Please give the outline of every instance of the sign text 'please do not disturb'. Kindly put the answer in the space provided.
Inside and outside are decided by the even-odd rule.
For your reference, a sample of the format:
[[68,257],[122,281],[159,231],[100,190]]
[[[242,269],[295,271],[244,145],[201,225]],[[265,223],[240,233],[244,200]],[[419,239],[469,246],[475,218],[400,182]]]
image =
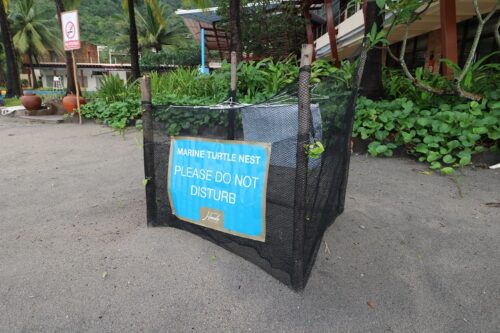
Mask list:
[[173,212],[179,219],[231,234],[260,241],[265,241],[265,213],[267,182],[271,144],[235,141],[216,140],[188,137],[171,137],[168,177],[168,195]]

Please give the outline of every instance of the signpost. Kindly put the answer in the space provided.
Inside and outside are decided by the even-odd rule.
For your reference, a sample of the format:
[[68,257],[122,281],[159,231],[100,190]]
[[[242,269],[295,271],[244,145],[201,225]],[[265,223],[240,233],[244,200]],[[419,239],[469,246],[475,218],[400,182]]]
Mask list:
[[265,223],[267,180],[271,147],[269,143],[218,140],[189,137],[171,137],[168,177],[168,195],[173,212],[179,219],[223,232],[264,242],[266,233]]
[[80,41],[80,33],[79,26],[78,11],[68,11],[61,13],[61,22],[63,34],[64,50],[67,51],[71,51],[73,62],[73,73],[75,85],[76,92],[77,110],[79,117],[79,123],[82,124],[82,119],[80,111],[80,94],[78,81],[77,76],[77,66],[74,51],[80,49],[81,46]]

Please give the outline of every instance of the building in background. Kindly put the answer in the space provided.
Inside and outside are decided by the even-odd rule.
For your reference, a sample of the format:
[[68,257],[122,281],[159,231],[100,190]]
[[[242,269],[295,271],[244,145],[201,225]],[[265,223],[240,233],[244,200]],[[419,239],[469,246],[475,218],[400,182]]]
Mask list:
[[[478,22],[471,0],[442,0],[433,2],[430,6],[422,15],[420,19],[411,24],[406,48],[405,59],[410,69],[424,66],[434,72],[440,72],[440,59],[447,58],[463,66],[470,50]],[[348,8],[348,0],[334,0],[334,14],[336,30],[336,41],[339,58],[344,59],[357,55],[364,33],[364,18],[362,5]],[[483,31],[475,57],[479,58],[498,50],[494,36],[494,27],[500,15],[498,11],[488,22]],[[317,57],[331,58],[329,37],[327,33],[315,40],[315,45]],[[399,26],[390,35],[391,51],[398,55],[403,37],[403,27]],[[491,11],[495,4],[495,0],[479,0],[478,5],[483,16]],[[383,63],[389,66],[397,66],[396,62],[383,51]]]
[[[77,74],[80,86],[85,91],[96,91],[100,86],[102,77],[110,74],[117,75],[125,82],[130,78],[131,66],[129,63],[117,63],[117,57],[113,59],[112,55],[106,54],[106,59],[110,59],[116,63],[101,63],[102,52],[99,52],[97,46],[88,42],[81,42],[81,49],[74,51],[75,57],[77,64]],[[50,89],[55,88],[58,84],[54,81],[60,80],[62,87],[66,87],[67,82],[66,67],[64,54],[58,54],[51,50],[49,53],[40,58],[38,63],[34,65],[36,78],[42,87]],[[21,79],[28,83],[31,87],[33,80],[30,69],[26,58],[23,56],[23,70],[21,75]]]
[[[470,50],[477,26],[477,20],[471,0],[439,0],[432,3],[419,19],[410,26],[405,58],[410,69],[423,66],[435,72],[440,72],[440,59],[448,58],[462,66]],[[311,0],[298,2],[306,23],[307,42],[314,44],[316,58],[324,58],[347,59],[358,55],[364,34],[364,23],[363,4],[366,0],[356,3],[349,0]],[[210,54],[218,54],[220,59],[227,59],[230,41],[228,32],[221,29],[221,19],[215,7],[210,9],[177,10],[176,14],[180,16],[195,39],[199,41],[201,28],[205,29],[205,45]],[[494,36],[494,26],[500,16],[499,11],[490,19],[485,27],[475,57],[479,58],[498,49]],[[398,55],[403,37],[403,27],[395,27],[390,36],[391,50]],[[484,15],[494,7],[495,0],[478,0],[480,11]],[[387,50],[383,51],[383,64],[390,66],[397,66],[396,62],[387,56]],[[275,2],[272,6],[278,6],[279,2]],[[490,61],[498,61],[498,57]]]

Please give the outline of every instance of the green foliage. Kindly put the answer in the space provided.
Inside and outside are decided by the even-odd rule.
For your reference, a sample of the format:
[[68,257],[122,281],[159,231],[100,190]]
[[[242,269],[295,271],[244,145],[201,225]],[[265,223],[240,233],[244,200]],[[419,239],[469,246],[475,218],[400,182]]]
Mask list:
[[[196,105],[212,105],[220,103],[228,99],[230,78],[230,66],[225,62],[221,69],[213,72],[208,75],[200,75],[196,69],[181,68],[165,74],[151,73],[153,104]],[[269,58],[256,62],[240,63],[238,67],[238,102],[252,104],[262,102],[274,96],[296,81],[298,77],[298,64],[296,58],[290,57],[282,62],[276,61]],[[213,112],[208,113],[192,110],[170,108],[156,113],[156,117],[168,125],[168,130],[171,135],[177,135],[182,129],[194,134],[198,133],[201,126],[227,126],[227,118],[224,114]],[[336,75],[340,77],[342,73],[348,73],[347,77],[343,78],[344,82],[352,82],[352,71],[354,67],[348,62],[344,62],[342,69],[336,69],[329,62],[323,61],[312,67],[312,82],[317,83],[323,77]]]
[[127,126],[133,124],[135,120],[140,118],[142,113],[141,109],[140,100],[130,98],[123,101],[116,101],[109,103],[102,99],[95,100],[90,103],[86,104],[81,107],[82,116],[91,119],[95,119],[100,122],[115,129],[123,129]]
[[[228,72],[223,70],[218,72],[213,72],[207,75],[200,75],[197,69],[183,68],[178,68],[177,70],[163,74],[151,73],[151,81],[153,101],[154,104],[183,105],[213,105],[221,102],[227,99],[230,78]],[[167,124],[167,129],[170,135],[176,135],[182,130],[189,131],[192,135],[197,134],[199,130],[203,125],[212,127],[227,124],[227,118],[224,113],[212,112],[204,112],[194,109],[182,109],[171,108],[155,113],[157,119]]]
[[166,4],[158,2],[160,0],[147,0],[146,9],[143,15],[140,10],[136,10],[136,16],[138,32],[138,38],[139,46],[143,49],[150,49],[152,48],[159,52],[164,48],[176,49],[177,47],[186,45],[184,30],[186,29],[182,23]]
[[128,84],[123,81],[118,75],[106,75],[101,80],[101,86],[99,89],[97,94],[98,98],[104,99],[107,102],[112,102],[121,101],[125,100],[130,97],[133,98],[138,97],[139,93],[138,88],[136,83]]
[[430,163],[430,169],[442,169],[442,173],[449,173],[449,168],[461,167],[470,164],[472,154],[484,151],[498,144],[500,139],[500,102],[483,100],[482,104],[474,101],[451,104],[442,103],[438,106],[426,108],[417,105],[407,98],[399,98],[392,101],[383,101],[375,102],[365,98],[359,98],[353,132],[353,136],[372,141],[367,149],[372,156],[392,156],[394,149],[400,146],[406,147],[407,152],[418,157],[418,161]]
[[367,34],[368,40],[368,45],[371,49],[379,44],[382,45],[389,45],[389,42],[386,37],[386,31],[382,30],[378,31],[376,22],[375,24],[374,22],[371,28],[370,33]]
[[324,151],[324,146],[320,141],[316,141],[313,143],[309,144],[305,146],[306,152],[309,157],[314,159],[318,159]]
[[341,84],[346,88],[349,89],[352,87],[354,74],[358,67],[359,61],[357,60],[353,61],[345,60],[341,61],[339,68],[332,66],[331,62],[323,59],[319,59],[312,63],[311,72],[311,82],[316,84],[320,82],[324,78],[329,76],[331,80],[336,81]]
[[21,104],[21,102],[19,98],[5,98],[4,101],[4,105],[5,107],[20,106]]
[[[218,104],[227,100],[229,96],[230,72],[230,65],[224,62],[222,68],[207,75],[200,74],[197,69],[189,68],[179,68],[170,72],[160,74],[155,72],[151,73],[152,98],[155,105],[162,105],[205,106]],[[274,96],[288,86],[296,82],[298,75],[298,64],[296,58],[290,57],[284,61],[278,62],[269,58],[257,62],[241,63],[238,68],[238,101],[244,103],[256,103],[264,101]],[[86,105],[83,113],[85,117],[98,119],[115,128],[120,128],[130,123],[127,119],[136,119],[137,114],[134,110],[129,114],[123,110],[124,102],[135,107],[134,101],[139,101],[139,92],[136,84],[125,84],[118,76],[107,76],[102,81],[96,100]],[[222,126],[227,125],[227,118],[223,113],[211,112],[207,113],[194,109],[165,108],[156,112],[155,117],[168,125],[169,134],[176,134],[184,130],[196,135],[202,126]],[[344,61],[340,69],[335,68],[329,63],[325,61],[320,61],[312,67],[312,83],[318,83],[321,78],[328,77],[337,84],[344,85],[352,84],[353,71],[356,66]]]
[[49,47],[53,50],[61,52],[62,48],[62,44],[58,36],[58,30],[52,20],[44,19],[45,13],[41,12],[40,7],[36,5],[34,0],[24,0],[16,3],[16,6],[13,7],[9,17],[12,22],[13,42],[15,47],[21,54],[28,53],[31,58],[34,55],[42,55],[48,52],[47,47]]
[[163,65],[168,66],[194,66],[199,64],[201,55],[199,46],[192,40],[186,47],[178,48],[174,51],[166,49],[163,49],[159,52],[153,52],[149,50],[143,50],[141,54],[140,64],[141,68],[141,72],[158,70],[159,67]]
[[[488,63],[492,58],[500,54],[500,50],[489,54],[474,62],[466,71],[463,75],[463,79],[461,83],[462,88],[469,92],[476,93],[489,99],[500,99],[500,63]],[[459,77],[464,69],[461,68],[456,64],[448,59],[440,60],[453,70],[455,77]]]
[[151,73],[151,78],[153,102],[156,104],[196,105],[210,105],[219,103],[223,101],[227,98],[229,83],[229,73],[225,71],[219,72],[213,72],[207,75],[200,75],[197,69],[189,68],[179,68],[175,70],[164,74],[155,73]]
[[[253,61],[240,63],[238,67],[238,100],[244,103],[257,103],[265,100],[277,94],[278,92],[294,82],[298,76],[298,69],[296,57],[290,57],[282,61],[273,61],[270,57],[257,62]],[[224,69],[229,72],[229,66]]]
[[[90,42],[97,45],[103,45],[110,46],[114,49],[120,49],[118,43],[116,25],[118,21],[123,20],[122,16],[117,14],[122,13],[121,0],[82,0],[78,7],[80,19],[80,29],[82,40]],[[37,7],[38,5],[43,13],[43,19],[49,19],[57,25],[57,20],[54,20],[56,14],[56,10],[54,0],[35,0]],[[180,8],[180,0],[162,0],[161,2],[171,6],[170,14],[176,8]],[[137,6],[138,10],[142,13],[146,12],[144,1],[140,1]],[[67,8],[76,8],[73,6]]]
[[101,81],[101,86],[97,94],[97,99],[93,100],[89,103],[82,106],[82,114],[85,118],[94,119],[116,129],[123,129],[127,126],[133,124],[135,120],[139,119],[142,113],[140,105],[139,91],[136,83],[127,84],[117,75],[107,75]]
[[[293,54],[300,55],[300,46],[306,41],[305,32],[305,21],[303,17],[300,13],[295,3],[291,2],[277,2],[270,0],[240,0],[240,16],[241,40],[243,51],[257,59],[265,57],[272,57],[276,59],[285,57],[289,54]],[[230,20],[229,11],[229,0],[221,0],[217,2],[218,8],[218,13],[223,19],[219,27],[229,32],[227,24]]]
[[[388,68],[384,68],[383,73],[383,83],[385,91],[387,97],[394,99],[404,96],[413,101],[418,105],[426,107],[443,101],[451,103],[460,98],[456,96],[441,96],[434,93],[423,90],[418,87],[399,70]],[[451,90],[452,83],[441,75],[432,73],[420,67],[416,69],[415,74],[416,79],[424,82],[434,88],[445,90]]]

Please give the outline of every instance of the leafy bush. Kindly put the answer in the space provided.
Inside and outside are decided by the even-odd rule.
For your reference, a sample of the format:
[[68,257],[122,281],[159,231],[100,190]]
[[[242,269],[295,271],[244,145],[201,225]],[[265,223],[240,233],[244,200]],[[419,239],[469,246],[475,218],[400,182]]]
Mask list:
[[[200,75],[197,69],[189,68],[179,68],[173,71],[161,74],[154,72],[150,74],[153,100],[154,105],[213,105],[226,101],[229,96],[230,74],[230,65],[224,61],[222,68],[207,75]],[[257,62],[253,61],[239,64],[238,69],[238,102],[251,104],[262,102],[272,97],[296,81],[298,77],[298,63],[296,57],[290,57],[282,61],[275,61],[269,58]],[[82,114],[88,118],[95,118],[114,128],[123,128],[141,115],[135,108],[140,106],[139,90],[136,83],[126,84],[117,76],[107,76],[102,80],[100,89],[97,94],[97,99],[85,106]],[[188,130],[195,134],[202,125],[211,126],[223,125],[227,124],[227,118],[224,114],[214,112],[209,115],[205,113],[171,108],[166,112],[161,110],[155,114],[156,118],[168,124],[168,130],[170,134],[177,134],[182,130]],[[357,66],[344,60],[340,69],[335,68],[328,61],[318,61],[313,65],[311,82],[316,83],[325,76],[336,77],[339,83],[348,86],[352,83],[353,70]],[[127,113],[125,105],[131,108]]]
[[[481,58],[471,65],[465,74],[461,86],[467,91],[484,96],[489,99],[500,100],[500,63],[487,63],[494,57],[499,56],[500,50],[489,54]],[[458,65],[447,59],[441,60],[452,69],[456,78],[464,70],[458,66]]]
[[229,83],[230,78],[228,72],[213,72],[207,75],[200,75],[197,69],[185,68],[182,67],[168,73],[160,74],[155,72],[151,73],[151,81],[153,101],[154,104],[200,105],[208,105],[220,103],[226,99],[228,95]]
[[140,61],[141,72],[154,70],[163,65],[171,65],[192,66],[199,64],[200,54],[201,53],[199,45],[193,41],[185,48],[177,48],[173,51],[168,49],[163,49],[159,52],[154,52],[147,49],[142,49]]
[[[198,105],[214,105],[224,101],[229,97],[230,68],[229,64],[223,63],[222,68],[207,75],[200,75],[196,69],[189,69],[181,68],[165,74],[151,73],[153,104]],[[290,57],[281,62],[275,61],[269,58],[258,61],[252,61],[238,64],[238,102],[252,104],[262,102],[274,96],[298,79],[298,64],[295,57]],[[170,108],[166,111],[160,111],[155,114],[156,118],[167,124],[169,134],[176,135],[182,130],[186,130],[196,135],[201,126],[212,127],[222,125],[227,125],[227,114],[214,112],[209,113],[192,110]],[[326,61],[318,61],[312,68],[312,82],[318,82],[323,77],[339,73],[347,73],[353,66],[348,62],[344,62],[341,70],[336,68]],[[352,80],[352,70],[346,80]]]
[[92,100],[81,107],[82,114],[85,118],[94,119],[106,125],[116,129],[123,129],[127,126],[133,123],[140,118],[142,113],[140,105],[139,91],[137,83],[127,84],[117,75],[107,75],[101,81],[101,86],[96,95],[97,98]]
[[[424,90],[416,86],[411,80],[407,78],[401,70],[388,68],[384,68],[383,73],[383,83],[386,96],[391,99],[395,99],[405,97],[419,105],[425,107],[443,102],[446,103],[451,103],[459,97],[455,96],[441,96]],[[432,87],[444,90],[451,90],[452,82],[446,79],[442,75],[432,73],[420,67],[416,69],[415,77],[419,80],[424,82]]]
[[341,85],[345,88],[350,89],[352,86],[354,74],[357,69],[359,62],[358,60],[354,61],[345,60],[341,61],[339,68],[332,66],[331,62],[323,59],[319,59],[312,63],[311,70],[311,82],[316,84],[320,82],[323,78],[328,77],[335,81]]
[[418,156],[419,161],[430,163],[430,169],[441,169],[444,173],[451,172],[453,167],[464,166],[470,163],[472,154],[494,147],[498,147],[500,136],[500,102],[483,100],[482,104],[474,101],[452,104],[443,103],[438,107],[422,108],[406,98],[399,98],[392,101],[383,101],[375,102],[365,98],[359,98],[356,113],[356,118],[354,123],[353,136],[373,141],[368,146],[369,153],[373,156],[392,156],[394,149],[399,146],[405,146],[408,153]]
[[106,101],[110,103],[118,101],[122,101],[130,97],[139,97],[139,91],[136,83],[128,84],[121,79],[118,75],[105,75],[101,80],[101,85],[97,93],[97,97]]
[[81,107],[82,116],[91,119],[95,119],[100,122],[115,129],[123,129],[141,117],[142,113],[141,109],[140,100],[129,98],[123,101],[118,101],[110,103],[103,99],[98,99],[86,104]]

